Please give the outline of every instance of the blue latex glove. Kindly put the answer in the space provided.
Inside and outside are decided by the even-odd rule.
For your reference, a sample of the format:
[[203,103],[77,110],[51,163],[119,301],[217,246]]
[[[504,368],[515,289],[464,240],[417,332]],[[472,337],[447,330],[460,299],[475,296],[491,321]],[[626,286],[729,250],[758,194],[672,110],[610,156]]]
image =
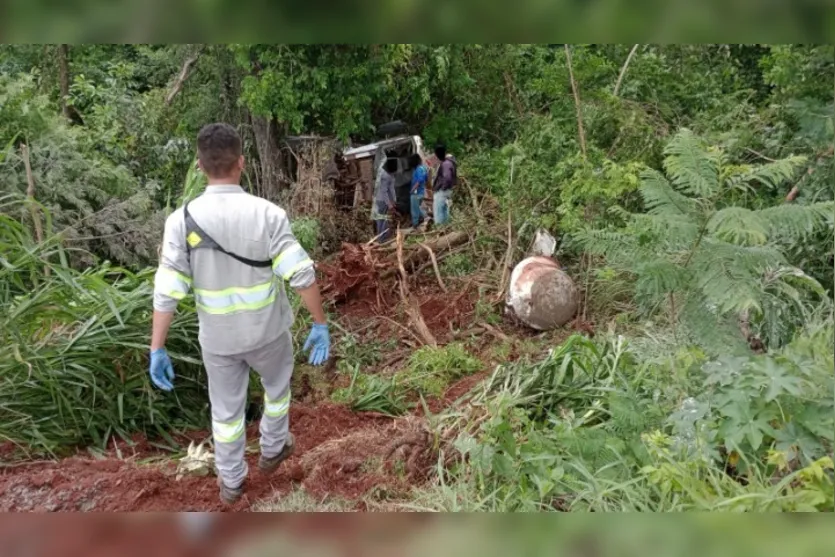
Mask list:
[[309,363],[318,367],[329,358],[330,339],[329,334],[329,330],[327,324],[314,324],[311,331],[303,347],[303,352],[310,350]]
[[150,377],[155,386],[165,391],[169,391],[173,389],[173,385],[174,373],[171,361],[165,349],[161,348],[151,352],[150,357]]

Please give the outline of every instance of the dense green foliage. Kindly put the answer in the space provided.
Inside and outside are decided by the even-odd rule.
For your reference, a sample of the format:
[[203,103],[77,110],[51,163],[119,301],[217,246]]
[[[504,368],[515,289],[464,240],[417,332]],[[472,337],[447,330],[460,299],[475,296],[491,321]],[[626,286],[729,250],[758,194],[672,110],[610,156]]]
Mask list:
[[[421,508],[453,510],[506,510],[660,511],[683,510],[784,511],[833,510],[832,448],[835,441],[835,407],[831,394],[835,386],[831,348],[835,338],[831,322],[825,326],[814,325],[778,354],[709,360],[688,350],[664,362],[643,359],[621,337],[596,343],[582,337],[572,337],[540,363],[500,366],[470,404],[477,409],[469,414],[484,417],[455,426],[461,430],[454,445],[461,459],[433,490],[421,494]],[[461,420],[459,413],[449,419]]]
[[[0,439],[15,442],[24,451],[56,453],[78,444],[108,445],[114,436],[129,439],[139,430],[153,437],[170,438],[170,431],[207,424],[207,404],[198,402],[207,396],[204,374],[198,366],[197,325],[193,312],[183,312],[175,321],[168,347],[177,364],[177,394],[167,398],[154,389],[145,370],[152,289],[150,270],[137,273],[107,265],[80,271],[67,266],[70,253],[54,240],[38,244],[21,224],[0,214],[0,247],[2,251],[0,274],[2,312],[0,316]],[[2,206],[8,210],[13,208],[7,203]]]
[[588,230],[579,236],[582,244],[593,253],[603,255],[611,266],[634,275],[636,301],[648,308],[656,308],[668,300],[673,325],[681,319],[703,344],[720,353],[734,348],[734,339],[745,340],[735,322],[740,313],[747,315],[763,333],[767,344],[781,346],[827,299],[824,288],[800,269],[790,266],[784,250],[806,241],[820,229],[832,229],[834,205],[832,201],[800,205],[787,204],[752,210],[736,204],[737,198],[755,187],[773,188],[793,177],[804,159],[796,157],[779,160],[763,165],[730,165],[722,150],[711,149],[685,128],[666,146],[664,168],[668,177],[655,170],[644,171],[640,188],[645,213],[625,215],[617,205],[609,208],[610,213],[629,224],[619,228]]
[[[204,123],[226,120],[241,132],[247,164],[243,187],[278,202],[294,195],[293,135],[319,135],[354,144],[375,140],[379,125],[399,120],[428,144],[444,140],[459,162],[460,183],[453,204],[453,222],[471,231],[474,241],[443,260],[438,268],[449,283],[473,279],[483,295],[476,306],[478,320],[498,327],[502,320],[489,300],[503,290],[501,260],[519,261],[538,227],[558,237],[557,257],[585,293],[582,313],[599,331],[595,341],[576,335],[551,348],[538,337],[523,340],[532,348],[513,364],[503,363],[518,346],[461,335],[450,345],[417,349],[389,374],[376,374],[391,344],[361,344],[350,331],[335,332],[338,372],[349,381],[331,396],[355,409],[400,415],[441,394],[452,381],[485,369],[486,352],[502,361],[467,406],[430,418],[438,439],[455,432],[432,484],[413,504],[424,508],[522,510],[833,510],[833,232],[835,228],[835,48],[831,45],[8,45],[0,46],[0,373],[0,436],[28,451],[54,453],[81,444],[106,445],[111,438],[205,426],[208,414],[193,312],[185,302],[168,347],[177,359],[177,390],[169,395],[151,389],[146,373],[152,272],[166,214],[201,191],[206,179],[195,169],[195,136]],[[293,230],[308,251],[339,248],[341,228],[312,215],[294,214]]]

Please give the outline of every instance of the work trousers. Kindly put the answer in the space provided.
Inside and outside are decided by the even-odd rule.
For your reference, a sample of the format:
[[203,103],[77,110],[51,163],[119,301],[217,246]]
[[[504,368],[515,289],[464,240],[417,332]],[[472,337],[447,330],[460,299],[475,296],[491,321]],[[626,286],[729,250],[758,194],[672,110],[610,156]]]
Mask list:
[[385,202],[375,201],[376,206],[375,217],[385,217],[383,218],[376,218],[374,220],[379,243],[385,242],[390,237],[390,226],[388,214],[388,206]]
[[422,219],[426,218],[426,214],[422,207],[422,203],[424,198],[424,194],[410,194],[412,226],[416,229],[418,227]]
[[440,225],[446,223],[449,219],[449,208],[448,201],[451,196],[451,190],[441,190],[433,192],[433,219],[436,224]]
[[260,443],[262,455],[269,458],[278,455],[284,447],[289,429],[290,384],[294,362],[292,342],[290,332],[286,331],[277,340],[251,352],[230,356],[215,355],[203,349],[203,361],[207,372],[212,419],[212,425],[216,466],[223,483],[230,488],[238,488],[246,478],[249,469],[244,459],[246,443],[245,424],[250,367],[260,376],[265,393],[264,411],[260,423]]

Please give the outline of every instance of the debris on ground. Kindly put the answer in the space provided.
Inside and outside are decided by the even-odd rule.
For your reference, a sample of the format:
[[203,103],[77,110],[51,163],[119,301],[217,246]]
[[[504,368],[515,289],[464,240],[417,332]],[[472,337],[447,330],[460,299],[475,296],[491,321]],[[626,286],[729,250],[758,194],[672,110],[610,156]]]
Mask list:
[[574,281],[562,270],[553,258],[542,256],[533,256],[522,260],[514,269],[511,276],[507,299],[507,306],[515,317],[535,330],[550,330],[568,323],[576,313],[578,304],[578,292]]
[[203,443],[196,445],[192,440],[188,447],[186,455],[178,462],[177,467],[176,478],[178,481],[183,477],[187,475],[199,477],[209,476],[214,470],[214,456],[210,449]]

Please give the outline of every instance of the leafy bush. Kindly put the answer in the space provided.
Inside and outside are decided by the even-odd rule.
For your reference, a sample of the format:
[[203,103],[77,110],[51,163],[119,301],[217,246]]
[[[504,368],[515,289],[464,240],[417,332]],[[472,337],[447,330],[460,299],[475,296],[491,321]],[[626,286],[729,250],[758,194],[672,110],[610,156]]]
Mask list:
[[473,261],[469,254],[465,253],[457,253],[447,257],[441,262],[440,267],[443,274],[451,276],[465,276],[473,272],[475,268]]
[[[439,470],[438,489],[460,494],[467,503],[462,510],[568,510],[601,511],[729,510],[760,511],[833,510],[833,406],[832,347],[835,331],[831,317],[821,325],[809,328],[780,353],[733,359],[681,358],[694,370],[688,379],[656,363],[640,363],[621,338],[597,343],[580,336],[572,337],[541,362],[500,367],[472,401],[471,419],[462,419],[459,409],[446,415],[460,431],[453,445],[461,459],[448,471]],[[682,388],[701,393],[682,402]]]
[[309,253],[313,253],[318,246],[320,234],[320,227],[319,223],[315,218],[309,217],[301,217],[293,220],[291,225],[293,233],[296,237],[304,249]]
[[[0,172],[4,174],[5,193],[25,194],[29,185],[20,143],[27,144],[37,200],[50,210],[55,230],[60,232],[66,242],[83,249],[70,254],[76,264],[86,266],[95,264],[95,254],[123,265],[141,266],[155,259],[163,228],[163,214],[155,209],[156,183],[141,184],[129,169],[103,157],[96,147],[89,145],[90,132],[82,127],[68,126],[45,96],[40,94],[31,78],[24,76],[14,79],[0,75],[0,145],[8,146],[0,160]],[[20,204],[5,204],[0,210],[18,220],[30,222],[27,212],[16,212]]]
[[810,309],[825,300],[825,292],[815,280],[788,264],[783,247],[787,242],[798,243],[825,225],[833,210],[832,202],[806,205],[781,205],[758,210],[724,204],[723,200],[735,190],[744,190],[758,183],[774,185],[790,178],[804,159],[794,157],[759,166],[730,164],[722,152],[708,147],[688,130],[682,130],[666,148],[665,168],[669,179],[657,171],[644,171],[640,188],[647,214],[625,214],[621,209],[614,212],[628,219],[628,226],[619,230],[591,230],[578,235],[581,242],[591,252],[605,256],[608,264],[616,269],[636,275],[636,299],[647,311],[667,303],[672,323],[680,322],[706,346],[717,352],[742,346],[743,336],[735,320],[741,315],[749,315],[765,335],[764,342],[773,346],[779,344],[786,334],[770,334],[770,325],[779,324],[790,336],[803,320]]
[[404,388],[411,389],[424,396],[440,396],[451,381],[479,371],[482,367],[481,362],[469,354],[461,343],[453,343],[442,347],[434,347],[426,346],[417,350],[411,355],[407,368],[397,375]]

